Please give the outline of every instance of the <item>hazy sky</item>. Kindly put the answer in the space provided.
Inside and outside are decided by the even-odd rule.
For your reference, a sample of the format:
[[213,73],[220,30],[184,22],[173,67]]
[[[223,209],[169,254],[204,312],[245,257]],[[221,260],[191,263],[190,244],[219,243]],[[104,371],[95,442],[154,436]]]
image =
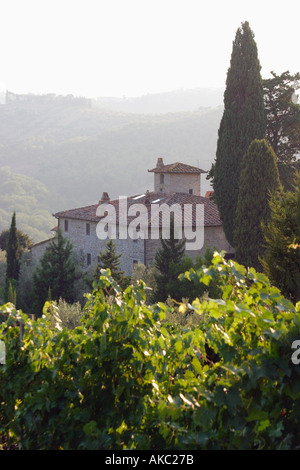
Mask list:
[[212,86],[224,86],[235,34],[242,21],[248,20],[255,35],[263,78],[268,78],[272,69],[278,74],[288,70],[293,73],[300,71],[300,0],[286,0],[282,2],[271,0],[103,0],[0,0],[1,10],[0,45],[1,56],[0,88],[18,93],[43,93],[72,94],[90,97],[105,96],[135,96],[184,88],[192,88]]

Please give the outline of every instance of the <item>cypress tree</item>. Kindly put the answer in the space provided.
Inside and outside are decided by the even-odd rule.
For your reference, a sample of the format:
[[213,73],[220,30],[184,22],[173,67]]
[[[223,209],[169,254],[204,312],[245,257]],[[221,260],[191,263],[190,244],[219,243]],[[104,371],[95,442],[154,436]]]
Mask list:
[[241,264],[261,270],[261,266],[260,259],[263,255],[264,249],[264,238],[261,224],[267,222],[270,215],[269,201],[272,194],[280,188],[279,174],[276,162],[276,156],[272,148],[265,139],[260,140],[256,139],[250,145],[243,158],[241,172],[235,224],[234,240],[236,260]]
[[261,67],[259,62],[256,43],[248,22],[244,22],[237,32],[233,45],[230,65],[227,75],[226,87],[224,95],[224,110],[219,129],[215,163],[213,167],[213,184],[216,201],[227,239],[234,247],[234,224],[238,193],[242,158],[253,139],[261,139],[265,138],[266,120],[264,106],[263,90],[260,72]]
[[11,224],[7,240],[6,248],[7,258],[7,264],[5,282],[4,296],[6,301],[11,301],[12,299],[11,295],[12,291],[16,292],[16,286],[19,278],[20,266],[20,261],[19,242],[16,225],[16,215],[14,211],[12,218]]
[[7,257],[7,268],[6,275],[7,279],[17,281],[19,277],[20,266],[19,245],[19,241],[16,226],[16,215],[14,211],[12,218],[10,229],[7,241],[6,249]]

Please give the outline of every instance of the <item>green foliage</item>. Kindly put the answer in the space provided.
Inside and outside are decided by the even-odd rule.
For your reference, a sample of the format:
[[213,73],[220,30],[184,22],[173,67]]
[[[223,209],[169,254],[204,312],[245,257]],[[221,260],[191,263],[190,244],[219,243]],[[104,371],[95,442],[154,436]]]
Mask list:
[[[16,229],[16,231],[18,239],[20,256],[24,253],[22,252],[29,250],[33,244],[33,242],[31,238],[25,233],[21,230]],[[9,236],[9,230],[3,230],[0,235],[0,249],[2,250],[6,250],[7,241]]]
[[147,286],[145,291],[146,297],[146,303],[150,305],[152,298],[152,292],[155,291],[157,286],[155,276],[158,274],[156,269],[153,265],[147,266],[139,262],[134,265],[132,274],[131,279],[131,284],[135,284],[142,280],[145,284]]
[[15,280],[17,281],[19,277],[20,263],[19,238],[18,240],[16,225],[16,215],[14,211],[12,218],[11,224],[6,246],[7,261],[7,265],[6,278],[9,280]]
[[297,161],[290,163],[279,163],[277,164],[279,173],[280,180],[284,190],[287,191],[293,191],[294,189],[294,181],[297,173],[300,169],[300,160],[298,159]]
[[0,250],[0,299],[2,304],[4,301],[4,290],[6,271],[6,251],[4,251]]
[[111,238],[106,244],[106,249],[102,252],[100,249],[99,256],[99,260],[95,275],[96,279],[98,279],[101,271],[101,269],[109,269],[112,275],[115,280],[120,286],[123,290],[128,285],[129,281],[122,270],[121,272],[120,266],[119,268],[120,263],[120,259],[123,253],[117,253],[116,245]]
[[250,145],[243,158],[239,186],[239,194],[236,213],[234,237],[235,255],[235,259],[240,263],[246,266],[253,267],[257,270],[261,270],[261,264],[259,259],[263,256],[264,248],[264,238],[261,226],[262,222],[267,223],[270,213],[269,200],[272,194],[280,188],[280,184],[276,159],[276,155],[265,139],[261,140],[256,139]]
[[157,251],[155,255],[153,264],[157,271],[155,274],[156,285],[156,289],[154,293],[154,299],[157,301],[165,301],[168,296],[169,295],[176,300],[181,300],[181,294],[177,289],[181,287],[178,284],[178,275],[185,269],[192,266],[186,266],[186,263],[190,264],[190,261],[186,258],[184,258],[185,244],[185,240],[180,240],[176,238],[174,219],[174,215],[171,213],[170,220],[170,239],[160,237],[161,246]]
[[271,213],[269,222],[263,225],[263,232],[265,239],[266,249],[264,257],[262,261],[264,270],[270,279],[283,293],[286,297],[291,298],[294,302],[300,300],[300,174],[298,173],[295,181],[294,190],[285,192],[283,190],[278,194],[273,196],[270,202]]
[[9,281],[9,283],[7,301],[15,305],[17,304],[17,296],[16,287],[12,281]]
[[16,301],[16,291],[17,283],[19,278],[20,266],[20,260],[19,241],[17,233],[16,222],[16,215],[14,211],[12,218],[9,233],[7,238],[6,249],[6,271],[4,291],[4,298],[8,301]]
[[256,44],[248,22],[244,22],[237,32],[233,45],[230,66],[227,76],[226,87],[224,95],[224,110],[219,129],[215,163],[210,173],[213,177],[214,196],[215,196],[226,237],[233,247],[234,239],[235,216],[238,197],[241,166],[242,159],[251,142],[255,139],[261,139],[265,137],[265,131],[266,123],[264,106],[262,82]]
[[[216,275],[221,279],[223,296],[218,299],[195,300],[190,307],[199,317],[199,325],[183,327],[166,323],[165,319],[169,306],[161,303],[151,306],[145,305],[145,286],[143,282],[121,291],[108,270],[102,272],[94,291],[89,295],[80,326],[71,330],[62,327],[57,311],[50,302],[45,305],[43,317],[34,321],[8,303],[0,308],[5,321],[0,327],[0,338],[5,341],[6,363],[0,369],[0,432],[16,442],[18,438],[22,449],[151,449],[193,450],[202,449],[296,449],[300,446],[299,427],[300,371],[293,344],[300,336],[300,304],[294,305],[282,296],[277,288],[271,286],[267,277],[232,261],[227,262],[216,252],[211,267],[188,271],[185,277],[208,285]],[[106,300],[105,289],[110,285],[115,292],[114,299]],[[24,339],[20,343],[20,326],[24,323]]]
[[295,94],[299,86],[300,73],[293,75],[287,71],[278,76],[275,72],[271,72],[272,78],[263,80],[265,103],[265,108],[267,116],[267,121],[266,138],[277,156],[279,163],[290,164],[296,160],[296,156],[300,151],[300,107],[297,103]]
[[[207,294],[211,298],[218,298],[222,296],[221,281],[219,277],[215,276],[210,282],[209,284],[205,283],[197,282],[195,286],[196,288],[195,296],[191,296],[191,298],[200,297]],[[205,251],[203,256],[200,255],[196,258],[195,269],[198,270],[202,268],[207,268],[211,265],[214,255],[217,250],[216,247],[212,248],[206,245]]]
[[34,272],[33,276],[34,306],[34,313],[41,315],[43,306],[48,297],[50,288],[52,300],[57,300],[61,297],[69,303],[74,299],[74,292],[73,290],[75,278],[75,267],[72,255],[72,245],[68,239],[64,238],[60,230],[58,230],[56,238],[50,243]]
[[67,303],[64,299],[60,298],[58,302],[51,300],[51,293],[49,293],[47,304],[48,308],[53,324],[59,324],[62,328],[73,329],[80,326],[81,322],[82,314],[82,310],[81,306],[79,302]]
[[[3,232],[9,227],[12,212],[15,211],[18,215],[18,226],[21,232],[27,234],[32,240],[37,241],[49,238],[49,229],[52,229],[53,220],[51,210],[53,214],[53,202],[56,198],[55,194],[51,195],[46,186],[35,178],[20,173],[20,155],[22,155],[22,162],[27,159],[26,150],[22,148],[16,151],[18,157],[15,157],[12,149],[0,145],[0,196],[1,201],[0,218],[0,231]],[[10,168],[18,168],[18,173]],[[20,246],[24,245],[21,237],[20,242]],[[35,161],[35,166],[39,165],[39,161]],[[32,168],[29,174],[35,173]],[[1,157],[2,151],[5,154]]]
[[[200,269],[200,268],[210,266],[215,249],[206,246],[203,256],[199,255],[194,262],[189,256],[183,256],[180,262],[175,263],[173,260],[167,269],[164,263],[168,263],[168,259],[160,258],[162,269],[166,271],[161,272],[156,268],[154,272],[155,284],[153,288],[154,294],[154,299],[157,301],[167,300],[174,304],[181,302],[185,299],[185,301],[191,301],[197,297],[201,297],[204,295],[208,295],[209,297],[216,298],[221,295],[220,284],[218,277],[217,277],[209,284],[200,282],[192,283],[182,275],[187,271]],[[159,297],[159,293],[163,293],[164,297]]]

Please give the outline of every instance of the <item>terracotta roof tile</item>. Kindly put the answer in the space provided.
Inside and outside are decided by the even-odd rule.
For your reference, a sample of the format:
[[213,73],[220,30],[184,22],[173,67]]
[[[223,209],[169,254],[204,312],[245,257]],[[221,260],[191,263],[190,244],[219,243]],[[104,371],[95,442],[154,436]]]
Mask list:
[[175,163],[167,165],[162,165],[161,167],[157,168],[157,167],[150,170],[147,171],[149,172],[162,173],[194,173],[198,174],[203,173],[207,173],[207,172],[197,167],[178,162]]
[[[217,207],[214,201],[204,197],[181,193],[166,194],[150,192],[144,194],[132,196],[127,198],[127,207],[130,207],[130,205],[139,203],[147,206],[149,217],[149,224],[151,212],[150,208],[152,204],[160,205],[164,203],[169,205],[178,204],[182,206],[185,204],[192,204],[193,208],[193,226],[195,221],[195,208],[197,204],[204,204],[204,226],[220,226],[222,225]],[[58,212],[54,216],[58,218],[78,219],[93,222],[99,222],[100,217],[95,214],[99,205],[99,204]],[[105,201],[101,204],[111,204],[116,208],[117,221],[119,217],[119,200],[114,200],[110,201]],[[128,223],[137,216],[133,216],[128,218]]]

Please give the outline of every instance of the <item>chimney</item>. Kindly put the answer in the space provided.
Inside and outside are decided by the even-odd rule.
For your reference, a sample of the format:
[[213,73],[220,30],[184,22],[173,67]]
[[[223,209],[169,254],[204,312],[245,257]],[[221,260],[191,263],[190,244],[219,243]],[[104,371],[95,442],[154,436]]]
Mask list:
[[100,199],[99,203],[107,201],[110,201],[110,198],[107,192],[103,192],[102,194],[101,201]]
[[145,205],[149,205],[150,203],[150,193],[148,189],[146,192],[144,201]]
[[156,168],[160,169],[160,168],[164,167],[163,158],[159,157],[157,161],[157,163]]

